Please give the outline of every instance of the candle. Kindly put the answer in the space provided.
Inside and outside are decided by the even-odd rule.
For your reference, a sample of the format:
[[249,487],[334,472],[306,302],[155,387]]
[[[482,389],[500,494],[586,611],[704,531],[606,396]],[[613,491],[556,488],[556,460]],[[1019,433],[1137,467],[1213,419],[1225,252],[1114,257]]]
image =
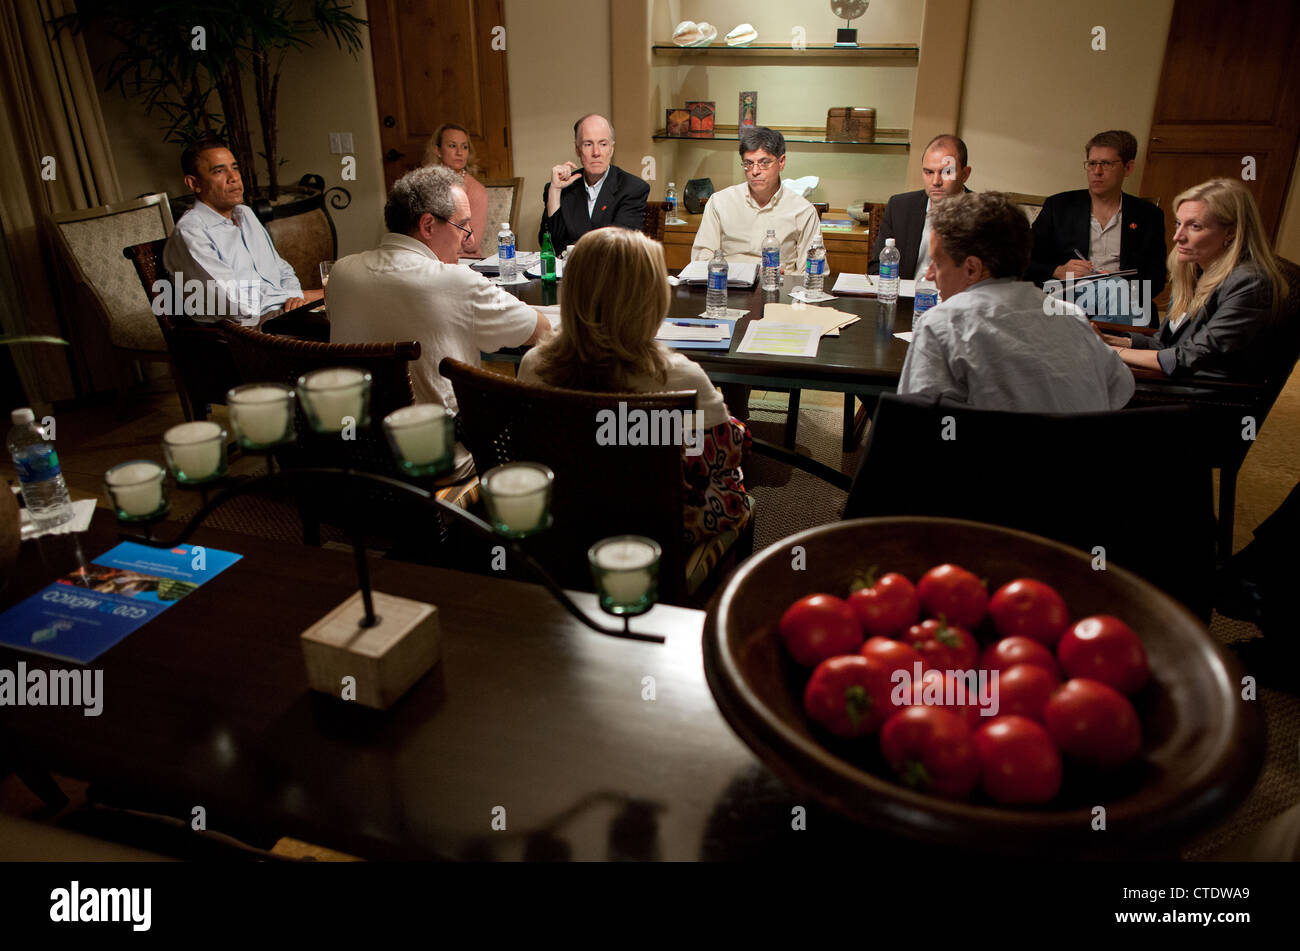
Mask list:
[[341,432],[345,418],[350,417],[359,425],[364,425],[370,375],[355,368],[331,368],[308,373],[299,379],[299,395],[313,422],[313,427],[321,432]]
[[111,499],[123,515],[138,517],[152,515],[163,507],[163,490],[164,470],[157,463],[146,461],[136,461],[120,464],[107,471],[105,479]]
[[179,481],[191,482],[207,480],[222,473],[225,467],[225,431],[216,423],[209,421],[196,421],[177,425],[171,428],[164,434],[164,450],[173,472]]
[[399,459],[412,467],[427,467],[443,459],[449,452],[447,433],[447,415],[444,407],[434,404],[418,404],[402,408],[388,415],[383,422]]
[[227,395],[231,420],[237,436],[249,447],[258,447],[276,444],[292,435],[291,427],[293,390],[289,387],[272,384],[249,384],[233,388]]
[[590,551],[589,559],[597,571],[598,587],[606,599],[616,605],[637,605],[649,599],[655,579],[654,572],[661,550],[652,540],[638,536],[617,536],[597,543]]
[[541,527],[547,511],[553,474],[550,469],[535,463],[510,463],[490,470],[482,479],[485,500],[499,530],[516,535],[527,534]]

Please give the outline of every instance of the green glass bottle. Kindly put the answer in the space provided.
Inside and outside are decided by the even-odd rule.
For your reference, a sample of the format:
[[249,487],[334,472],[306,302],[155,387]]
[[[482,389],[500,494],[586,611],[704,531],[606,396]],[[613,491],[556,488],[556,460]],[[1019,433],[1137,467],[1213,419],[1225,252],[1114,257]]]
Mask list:
[[556,256],[550,235],[547,231],[543,236],[540,257],[541,263],[542,279],[544,283],[555,283],[557,279],[556,268]]

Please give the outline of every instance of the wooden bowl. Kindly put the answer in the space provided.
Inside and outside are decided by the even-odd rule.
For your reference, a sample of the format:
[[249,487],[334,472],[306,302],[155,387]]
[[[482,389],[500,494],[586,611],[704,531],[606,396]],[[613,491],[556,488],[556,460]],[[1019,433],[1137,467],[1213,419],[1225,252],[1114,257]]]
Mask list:
[[[898,517],[853,520],[824,526],[787,538],[744,563],[712,604],[705,623],[704,660],[708,684],[727,721],[763,761],[788,783],[853,819],[900,834],[990,851],[1090,857],[1154,854],[1174,846],[1235,807],[1252,787],[1263,762],[1264,728],[1257,702],[1241,699],[1241,667],[1211,640],[1203,625],[1183,605],[1115,564],[1094,571],[1092,556],[1035,535],[973,522],[944,518]],[[1067,761],[1061,794],[1041,807],[1002,807],[979,794],[972,801],[958,802],[911,790],[894,780],[874,736],[855,741],[837,740],[804,717],[801,699],[808,672],[789,659],[778,636],[779,617],[794,600],[819,591],[845,597],[855,574],[873,565],[917,579],[930,567],[952,561],[987,579],[990,591],[1018,577],[1034,577],[1057,588],[1074,618],[1103,613],[1119,616],[1139,634],[1149,657],[1152,679],[1132,700],[1142,720],[1143,744],[1139,759],[1113,772],[1091,772]],[[1105,831],[1096,829],[1099,806],[1104,808]],[[976,632],[983,645],[991,639],[982,627]],[[803,570],[794,569],[801,548]]]

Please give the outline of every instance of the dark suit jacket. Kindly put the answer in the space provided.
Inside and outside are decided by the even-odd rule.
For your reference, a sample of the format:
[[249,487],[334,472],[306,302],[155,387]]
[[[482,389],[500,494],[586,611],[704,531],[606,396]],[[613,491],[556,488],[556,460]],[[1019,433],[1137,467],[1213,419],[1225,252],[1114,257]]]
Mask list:
[[1277,317],[1273,303],[1271,282],[1250,264],[1239,264],[1212,293],[1202,308],[1172,332],[1167,318],[1154,336],[1131,334],[1133,348],[1166,351],[1161,357],[1161,367],[1171,377],[1202,376],[1239,382],[1255,382],[1269,374],[1277,360],[1278,351],[1275,346]]
[[[925,189],[892,195],[886,206],[879,232],[875,240],[869,264],[868,273],[877,274],[879,270],[879,258],[887,238],[893,237],[900,252],[900,279],[909,280],[919,277],[915,273],[919,252],[921,234],[924,229],[928,195]],[[964,188],[964,192],[969,193],[970,188]]]
[[[1091,196],[1087,189],[1055,194],[1047,198],[1032,228],[1033,242],[1030,265],[1025,278],[1042,287],[1058,266],[1076,257],[1075,250],[1090,253]],[[1121,202],[1122,228],[1120,250],[1120,269],[1138,269],[1138,280],[1151,281],[1151,297],[1159,294],[1167,282],[1164,212],[1151,203],[1125,193]]]
[[587,194],[581,174],[562,191],[559,208],[555,214],[548,217],[544,211],[549,194],[550,182],[545,183],[543,194],[543,214],[538,236],[539,247],[543,234],[549,231],[555,251],[559,253],[590,230],[611,225],[636,230],[643,229],[649,186],[645,181],[611,165],[589,219],[587,209]]

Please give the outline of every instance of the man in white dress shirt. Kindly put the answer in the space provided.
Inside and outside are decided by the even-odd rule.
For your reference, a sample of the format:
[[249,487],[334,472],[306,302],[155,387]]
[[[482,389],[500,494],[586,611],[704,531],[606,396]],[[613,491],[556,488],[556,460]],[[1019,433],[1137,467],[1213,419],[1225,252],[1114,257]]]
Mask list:
[[[407,173],[394,184],[384,210],[387,232],[376,249],[344,257],[332,268],[327,301],[333,343],[367,343],[414,339],[421,343],[421,357],[410,369],[416,401],[437,403],[454,415],[459,408],[451,383],[438,372],[439,361],[448,356],[477,366],[482,351],[539,343],[550,335],[548,319],[478,273],[457,263],[459,250],[471,218],[470,205],[458,174],[444,166],[426,166]],[[475,472],[470,454],[458,442],[455,452],[455,469],[447,481],[467,478]]]
[[972,408],[1045,413],[1071,413],[1112,410],[1124,407],[1136,389],[1132,374],[1115,352],[1095,335],[1083,311],[1074,305],[1047,298],[1039,288],[1020,279],[1029,262],[1031,238],[1027,216],[1003,194],[990,192],[951,196],[931,211],[930,263],[927,276],[936,283],[943,301],[926,313],[909,346],[898,389],[899,394],[935,395]]
[[692,249],[692,260],[708,260],[720,247],[727,260],[759,262],[766,230],[773,230],[781,248],[781,266],[787,273],[801,270],[808,248],[819,233],[820,223],[816,209],[802,196],[782,186],[781,173],[785,166],[785,140],[780,132],[762,126],[742,132],[739,146],[746,182],[717,191],[707,201]]
[[197,195],[195,205],[180,218],[164,249],[163,262],[169,277],[180,274],[179,281],[200,281],[206,289],[204,298],[217,302],[214,311],[190,315],[204,323],[227,317],[249,323],[276,312],[287,311],[321,299],[322,290],[303,291],[292,266],[278,255],[269,235],[250,207],[243,204],[243,187],[237,161],[224,143],[206,138],[186,148],[181,157],[185,183]]

